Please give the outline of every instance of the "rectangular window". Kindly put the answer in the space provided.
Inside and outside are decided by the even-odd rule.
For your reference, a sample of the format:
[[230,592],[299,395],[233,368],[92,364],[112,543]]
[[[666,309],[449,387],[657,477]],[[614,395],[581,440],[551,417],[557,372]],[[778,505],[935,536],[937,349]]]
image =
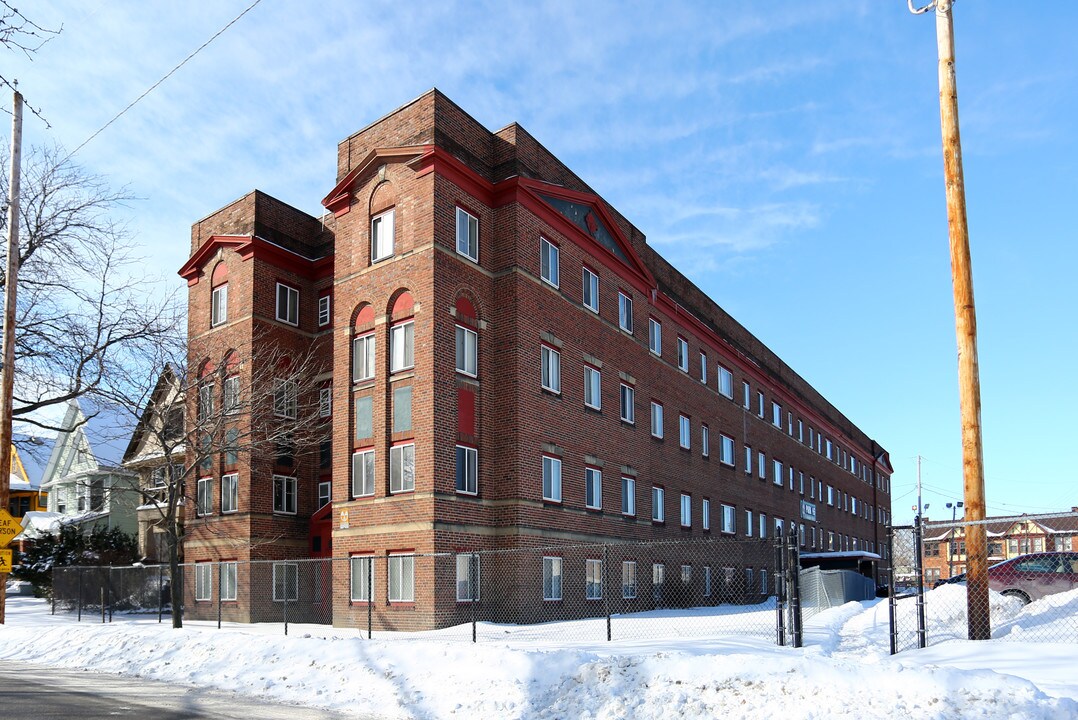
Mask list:
[[637,595],[637,563],[634,561],[622,561],[622,597],[625,599],[634,599]]
[[234,414],[240,411],[240,378],[234,375],[225,378],[223,385],[223,409],[225,414]]
[[584,307],[596,313],[599,313],[599,276],[586,267],[582,268],[582,300]]
[[544,455],[542,459],[542,483],[543,499],[548,501],[561,502],[562,497],[561,472],[561,459]]
[[718,367],[718,382],[719,392],[724,396],[730,399],[733,399],[733,376],[731,371],[720,365]]
[[624,475],[621,479],[622,497],[622,514],[629,516],[635,516],[636,512],[635,503],[635,479]]
[[586,406],[597,410],[601,409],[601,372],[592,366],[584,365],[584,402]]
[[292,325],[298,325],[299,292],[296,288],[280,283],[276,283],[276,320]]
[[372,409],[373,401],[371,396],[355,397],[354,405],[355,409],[355,440],[360,441],[373,437],[373,418]]
[[375,482],[375,451],[371,449],[352,453],[352,497],[370,496],[374,494]]
[[680,371],[688,372],[689,358],[688,343],[684,338],[678,337],[677,340],[677,364]]
[[622,421],[632,424],[635,424],[635,390],[631,385],[621,384],[620,389],[620,416]]
[[704,458],[709,457],[709,427],[705,424],[701,424],[701,433],[702,455]]
[[830,507],[834,505],[834,490],[832,486],[828,485],[826,491],[827,489],[827,503]]
[[414,565],[415,559],[413,555],[390,555],[388,559],[388,585],[390,602],[414,602]]
[[238,475],[233,473],[221,476],[221,513],[227,513],[236,512],[238,509]]
[[691,527],[691,495],[682,493],[680,497],[680,523],[682,527]]
[[209,562],[197,563],[195,567],[195,601],[208,601],[212,600],[212,583],[213,564]]
[[235,562],[224,562],[219,565],[220,571],[220,597],[221,601],[237,601],[237,574],[238,564]]
[[479,222],[477,218],[461,208],[457,206],[456,211],[456,249],[457,253],[468,258],[474,262],[478,261]]
[[700,382],[706,384],[707,382],[707,357],[705,353],[701,351],[699,354],[700,364]]
[[214,409],[214,385],[212,381],[207,380],[200,383],[198,389],[198,399],[197,418],[199,422],[203,422],[212,417]]
[[477,494],[477,449],[458,445],[456,449],[456,481],[455,488],[457,492],[473,495]]
[[274,563],[272,567],[273,597],[274,602],[288,601],[293,602],[298,600],[298,565],[293,563]]
[[781,405],[776,402],[772,402],[772,423],[777,427],[781,428],[782,410]]
[[702,501],[702,529],[706,531],[710,530],[710,500],[705,497]]
[[297,481],[295,477],[273,475],[273,510],[275,513],[296,514],[297,510]]
[[377,262],[393,255],[394,249],[394,210],[389,210],[371,219],[371,262]]
[[562,557],[543,557],[543,600],[554,601],[562,600]]
[[227,321],[227,295],[228,285],[226,283],[212,289],[211,306],[211,327],[214,327]]
[[619,292],[619,327],[624,331],[630,334],[633,333],[632,298],[623,292]]
[[804,428],[803,421],[799,419],[797,422],[797,429],[798,441],[804,443]]
[[712,592],[711,585],[711,566],[704,566],[704,584],[703,595],[706,597],[710,597]]
[[197,483],[197,496],[196,509],[198,515],[208,515],[212,510],[212,478],[200,478]]
[[745,511],[746,528],[745,533],[746,537],[752,537],[754,532],[754,522],[753,513],[750,509]]
[[602,505],[602,475],[601,471],[595,468],[587,467],[585,471],[586,497],[586,507],[590,509],[601,509]]
[[323,295],[318,298],[318,323],[319,327],[327,326],[330,323],[332,318],[331,313],[331,295]]
[[759,535],[760,539],[766,539],[768,536],[768,521],[766,513],[760,513],[758,518],[759,522],[758,526],[759,530]]
[[783,484],[783,465],[781,461],[773,458],[773,484],[780,486]]
[[753,451],[751,446],[746,445],[744,448],[745,466],[744,464],[745,473],[751,475],[752,473],[753,467]]
[[560,394],[561,390],[560,379],[560,353],[549,346],[541,345],[541,384],[543,388],[552,392]]
[[412,431],[412,387],[409,385],[399,385],[393,388],[392,429],[393,433],[408,432]]
[[746,410],[750,409],[751,405],[751,395],[750,384],[747,382],[743,382],[743,406]]
[[353,339],[353,369],[352,376],[353,382],[360,382],[373,379],[375,375],[375,337],[372,333]]
[[682,565],[680,569],[681,571],[681,581],[683,585],[687,585],[691,583],[692,571],[692,565]]
[[653,563],[653,585],[658,586],[664,585],[665,581],[665,565],[660,563]]
[[764,451],[758,451],[757,456],[758,464],[758,475],[760,479],[766,479],[766,457]]
[[354,602],[370,602],[372,596],[373,574],[373,558],[369,556],[351,556],[350,561],[350,599]]
[[544,238],[540,238],[541,272],[541,279],[555,288],[559,287],[559,256],[560,252],[558,247]]
[[653,522],[665,522],[664,500],[665,492],[664,488],[656,486],[652,486],[652,518]]
[[393,326],[391,330],[391,355],[390,372],[396,372],[414,367],[414,322],[410,321]]
[[318,493],[317,508],[320,509],[331,502],[331,494],[332,482],[327,480],[318,482]]
[[602,561],[597,559],[586,559],[586,599],[591,600],[598,600],[602,599]]
[[319,416],[324,418],[332,416],[332,387],[324,387],[319,389]]
[[298,410],[298,386],[295,381],[276,378],[274,382],[274,395],[273,399],[274,415],[281,418],[296,419]]
[[682,449],[690,449],[690,439],[691,433],[690,418],[684,415],[679,415],[679,444]]
[[776,537],[782,537],[783,535],[784,522],[782,518],[774,518],[774,529]]
[[834,447],[831,440],[827,439],[825,443],[826,452],[825,453],[828,460],[834,460],[834,452],[833,454]]
[[663,407],[659,402],[652,401],[651,406],[651,436],[658,438],[663,438]]
[[461,553],[456,556],[456,598],[458,602],[473,602],[480,599],[479,591],[481,586],[480,577],[481,564],[479,553]]
[[651,352],[657,356],[661,356],[662,334],[662,326],[660,322],[653,318],[649,318],[649,348]]
[[758,403],[757,413],[760,418],[765,418],[765,401],[763,392],[758,391],[757,395]]
[[390,493],[396,493],[414,491],[415,483],[415,444],[409,444],[390,447]]
[[[732,467],[735,463],[735,450],[734,439],[721,433],[721,446],[720,461],[724,464],[728,465]],[[747,472],[751,472],[751,453],[747,455],[750,467],[745,468]]]
[[472,377],[477,377],[477,333],[470,329],[457,325],[456,330],[456,371]]
[[736,510],[732,505],[721,504],[722,521],[721,532],[728,534],[736,534]]

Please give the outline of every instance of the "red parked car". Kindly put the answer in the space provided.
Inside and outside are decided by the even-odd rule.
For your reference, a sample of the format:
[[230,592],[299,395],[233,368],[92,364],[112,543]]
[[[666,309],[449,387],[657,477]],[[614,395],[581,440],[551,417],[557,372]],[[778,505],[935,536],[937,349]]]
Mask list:
[[1020,556],[990,567],[988,571],[990,588],[1007,596],[1017,597],[1027,603],[1055,593],[1065,592],[1078,587],[1078,552],[1047,552]]

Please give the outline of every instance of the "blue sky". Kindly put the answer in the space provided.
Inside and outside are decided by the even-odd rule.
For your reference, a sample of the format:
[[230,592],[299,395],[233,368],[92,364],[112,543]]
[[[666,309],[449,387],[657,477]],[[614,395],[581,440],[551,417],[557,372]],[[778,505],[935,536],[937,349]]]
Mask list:
[[[298,2],[265,0],[75,156],[79,163],[137,195],[123,216],[160,287],[181,287],[175,272],[188,256],[190,223],[256,187],[313,214],[334,182],[336,142],[435,85],[490,129],[517,120],[644,232],[652,244],[892,454],[896,520],[911,518],[918,453],[932,518],[962,494],[955,336],[940,141],[934,18],[910,15],[903,0],[847,2],[503,3]],[[1072,372],[1077,345],[1069,276],[1078,259],[1074,226],[1078,68],[1078,4],[1058,3],[1047,13],[1000,3],[958,2],[955,8],[958,83],[979,331],[987,499],[990,514],[1059,510],[1078,505],[1078,475],[1068,459],[1078,394]],[[31,60],[13,53],[0,54],[4,76],[17,78],[29,102],[43,111],[53,129],[27,114],[25,143],[56,142],[73,149],[250,4],[250,0],[183,3],[37,0],[27,11],[39,23],[64,29]]]

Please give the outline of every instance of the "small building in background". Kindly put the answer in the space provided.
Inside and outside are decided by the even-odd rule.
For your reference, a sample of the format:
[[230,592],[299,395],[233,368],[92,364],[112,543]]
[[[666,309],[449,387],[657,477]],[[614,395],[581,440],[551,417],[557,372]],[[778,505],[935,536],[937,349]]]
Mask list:
[[41,490],[39,481],[35,482],[29,476],[14,445],[11,447],[10,488],[8,510],[13,517],[20,519],[30,512],[42,511],[46,509],[47,499],[47,493]]

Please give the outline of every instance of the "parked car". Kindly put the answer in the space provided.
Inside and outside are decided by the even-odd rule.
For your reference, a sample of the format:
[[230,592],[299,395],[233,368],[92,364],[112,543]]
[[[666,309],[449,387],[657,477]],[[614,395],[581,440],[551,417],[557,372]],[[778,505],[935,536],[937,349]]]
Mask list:
[[[1018,598],[1027,604],[1051,594],[1065,592],[1078,587],[1078,552],[1047,552],[1020,556],[989,567],[988,572],[989,588],[1006,596]],[[945,584],[966,582],[966,573],[935,582],[934,588]]]

